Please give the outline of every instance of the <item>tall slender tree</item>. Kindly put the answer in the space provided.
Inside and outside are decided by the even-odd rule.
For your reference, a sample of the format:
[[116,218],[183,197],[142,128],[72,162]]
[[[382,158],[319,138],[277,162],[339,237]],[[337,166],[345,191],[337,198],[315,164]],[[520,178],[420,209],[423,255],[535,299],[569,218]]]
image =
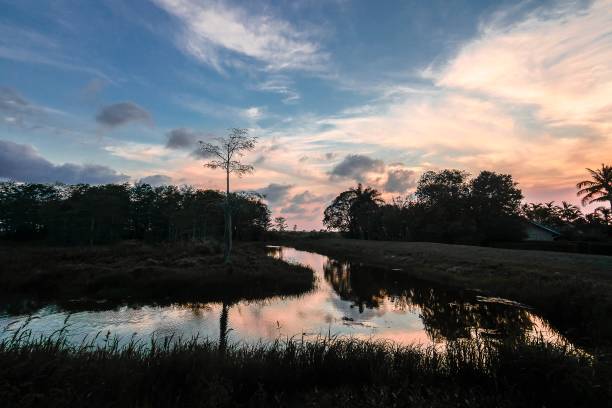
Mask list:
[[588,168],[586,169],[590,174],[592,179],[579,182],[576,186],[579,190],[577,193],[578,196],[582,196],[582,204],[584,205],[602,202],[609,202],[612,209],[612,166],[602,164],[600,169],[593,170]]
[[224,243],[224,254],[225,262],[229,262],[232,246],[232,222],[230,188],[230,176],[232,173],[240,177],[246,174],[252,173],[254,169],[252,165],[243,164],[240,160],[243,156],[245,152],[253,150],[257,141],[257,137],[248,135],[248,129],[235,128],[231,128],[226,136],[215,138],[212,143],[200,141],[200,148],[203,156],[212,158],[204,165],[212,169],[221,169],[225,171],[226,175],[225,220]]

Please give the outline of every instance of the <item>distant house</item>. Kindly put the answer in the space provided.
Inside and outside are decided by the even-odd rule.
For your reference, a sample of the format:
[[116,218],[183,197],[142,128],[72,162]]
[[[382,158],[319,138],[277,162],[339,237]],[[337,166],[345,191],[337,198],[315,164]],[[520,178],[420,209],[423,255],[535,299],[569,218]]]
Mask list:
[[551,228],[535,222],[530,220],[525,220],[526,241],[552,241],[561,235],[559,232]]

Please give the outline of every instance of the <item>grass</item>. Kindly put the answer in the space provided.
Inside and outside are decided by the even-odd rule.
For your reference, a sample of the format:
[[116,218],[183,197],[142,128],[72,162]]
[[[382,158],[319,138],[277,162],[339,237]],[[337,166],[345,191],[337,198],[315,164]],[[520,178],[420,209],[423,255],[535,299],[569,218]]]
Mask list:
[[231,345],[221,351],[215,343],[196,340],[153,340],[148,344],[134,342],[119,348],[117,340],[109,339],[101,346],[93,346],[94,340],[75,346],[69,346],[62,333],[34,340],[25,330],[0,343],[0,399],[5,407],[53,407],[76,406],[101,407],[187,407],[279,406],[380,407],[405,406],[432,407],[605,406],[612,395],[610,365],[599,359],[581,354],[568,347],[548,344],[539,340],[522,343],[493,344],[482,341],[451,342],[444,350],[356,340],[348,338],[323,338],[310,342],[291,339],[256,345]]
[[129,242],[118,245],[103,247],[60,247],[4,246],[0,248],[0,295],[5,301],[5,308],[24,304],[23,299],[31,299],[33,308],[43,303],[59,303],[69,308],[109,308],[121,302],[137,303],[142,302],[163,303],[181,301],[234,301],[240,299],[257,299],[277,295],[291,295],[303,293],[313,288],[314,282],[313,272],[306,267],[289,264],[266,256],[265,251],[260,245],[240,244],[235,247],[231,264],[225,264],[220,249],[216,243],[156,245]]
[[471,246],[413,242],[391,242],[342,239],[323,239],[313,240],[297,239],[285,243],[300,249],[309,250],[342,259],[360,262],[389,269],[400,268],[406,276],[466,289],[474,289],[493,295],[516,300],[536,308],[542,315],[571,339],[583,345],[611,346],[612,340],[612,257],[539,251],[525,251]]

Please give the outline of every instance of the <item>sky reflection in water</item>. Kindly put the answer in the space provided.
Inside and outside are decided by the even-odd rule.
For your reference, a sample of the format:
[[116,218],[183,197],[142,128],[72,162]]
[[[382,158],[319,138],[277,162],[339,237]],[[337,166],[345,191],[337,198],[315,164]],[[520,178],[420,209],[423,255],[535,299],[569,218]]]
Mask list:
[[[292,262],[298,262],[312,268],[316,276],[316,289],[298,297],[281,298],[276,297],[260,301],[240,301],[228,306],[228,338],[230,342],[255,342],[289,337],[306,338],[322,335],[348,335],[361,338],[388,340],[403,344],[419,343],[424,345],[443,344],[447,339],[468,338],[477,335],[502,338],[541,335],[549,341],[565,341],[540,318],[524,308],[476,297],[474,294],[438,287],[408,279],[401,272],[384,270],[334,260],[322,255],[283,247],[268,247],[269,255]],[[71,341],[79,342],[86,336],[90,338],[101,332],[102,337],[108,332],[125,342],[134,337],[148,340],[152,334],[159,338],[173,334],[188,337],[197,335],[201,338],[219,339],[222,304],[217,303],[162,306],[123,307],[105,311],[86,311],[69,314],[52,305],[36,311],[28,327],[34,335],[49,334],[63,327],[68,316],[68,334]],[[0,327],[4,328],[12,323],[10,330],[0,333],[0,338],[10,335],[12,329],[22,324],[28,316],[13,316],[0,314]]]

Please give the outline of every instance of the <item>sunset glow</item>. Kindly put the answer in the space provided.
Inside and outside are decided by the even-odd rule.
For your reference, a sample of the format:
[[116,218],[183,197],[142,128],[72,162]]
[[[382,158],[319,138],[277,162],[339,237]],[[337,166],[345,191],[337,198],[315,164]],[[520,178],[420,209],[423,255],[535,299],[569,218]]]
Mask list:
[[454,167],[476,174],[483,169],[512,174],[528,201],[569,201],[579,205],[575,184],[585,178],[585,168],[610,162],[612,147],[612,4],[611,0],[524,2],[461,1],[429,8],[420,2],[377,3],[373,2],[250,2],[178,0],[79,2],[0,1],[0,179],[36,182],[137,182],[189,184],[205,188],[224,189],[224,174],[203,167],[203,160],[194,153],[197,141],[224,134],[229,127],[243,127],[259,138],[256,150],[245,158],[256,167],[253,175],[232,181],[235,189],[264,193],[274,215],[282,215],[301,229],[320,229],[323,209],[337,193],[360,182],[381,190],[385,198],[411,193],[422,171]]

